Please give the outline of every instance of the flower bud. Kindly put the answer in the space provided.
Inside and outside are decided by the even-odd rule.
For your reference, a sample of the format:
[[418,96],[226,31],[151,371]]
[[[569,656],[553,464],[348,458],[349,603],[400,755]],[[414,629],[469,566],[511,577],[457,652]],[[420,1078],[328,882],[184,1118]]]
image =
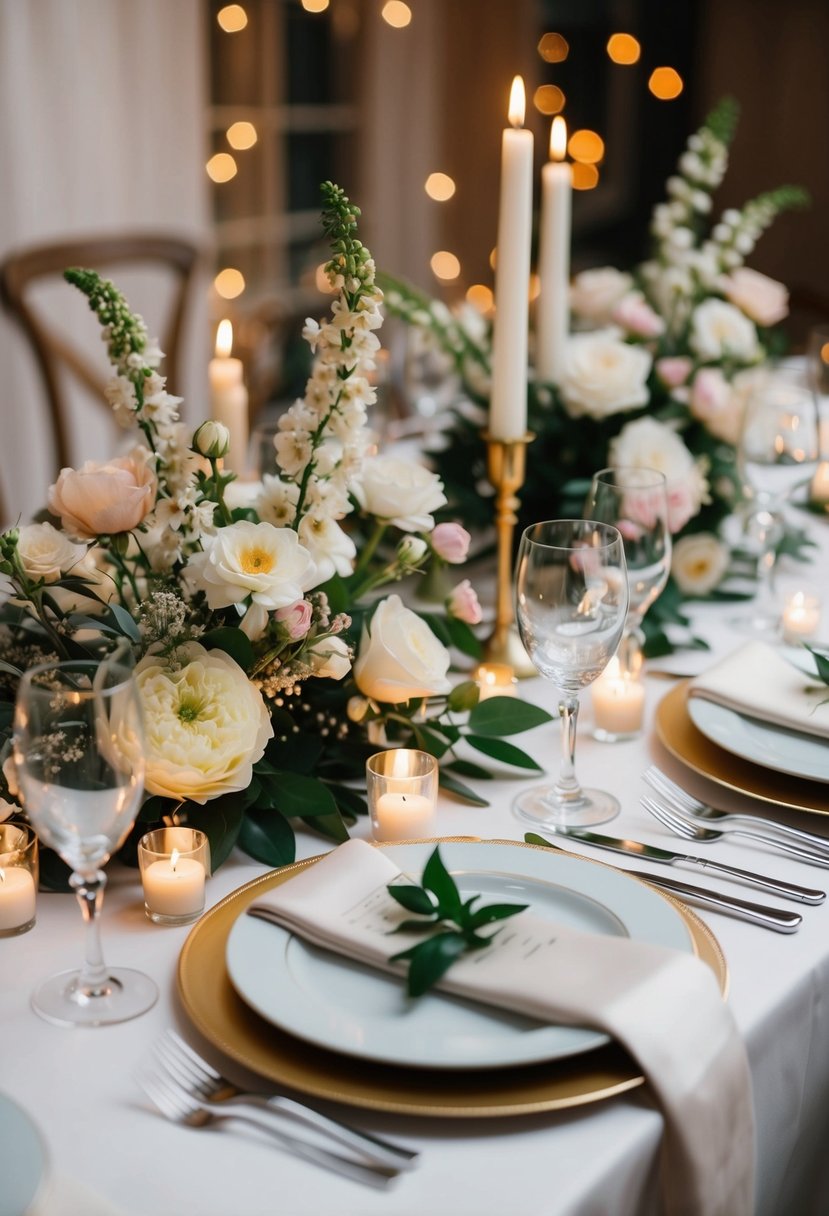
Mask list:
[[415,568],[421,564],[428,551],[428,545],[422,538],[412,535],[407,535],[400,542],[397,548],[397,560],[400,565],[407,568]]
[[198,427],[193,436],[192,445],[192,450],[209,459],[217,459],[226,455],[230,446],[230,432],[224,424],[213,420],[207,420]]

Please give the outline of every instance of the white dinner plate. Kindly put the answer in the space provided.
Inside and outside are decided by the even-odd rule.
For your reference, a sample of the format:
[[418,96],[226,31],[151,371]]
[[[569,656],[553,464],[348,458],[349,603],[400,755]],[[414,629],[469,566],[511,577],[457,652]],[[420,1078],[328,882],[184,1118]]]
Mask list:
[[[242,999],[271,1024],[317,1046],[369,1060],[419,1068],[468,1069],[503,1067],[562,1058],[599,1047],[609,1040],[594,1029],[548,1025],[441,993],[431,993],[410,1002],[400,980],[315,947],[272,923],[243,914],[236,920],[227,943],[226,961],[231,981]],[[488,901],[530,903],[533,913],[580,930],[634,939],[692,952],[692,941],[680,914],[659,894],[616,871],[581,858],[494,842],[444,842],[440,845],[442,857],[464,896],[481,893]],[[385,849],[391,860],[410,876],[420,876],[434,844],[398,844]]]
[[47,1166],[46,1151],[39,1132],[27,1113],[7,1096],[0,1092],[0,1216],[23,1216],[30,1210],[45,1179]]
[[829,740],[789,730],[751,718],[701,697],[689,697],[687,704],[689,716],[694,724],[707,738],[738,757],[772,770],[821,782],[829,782]]

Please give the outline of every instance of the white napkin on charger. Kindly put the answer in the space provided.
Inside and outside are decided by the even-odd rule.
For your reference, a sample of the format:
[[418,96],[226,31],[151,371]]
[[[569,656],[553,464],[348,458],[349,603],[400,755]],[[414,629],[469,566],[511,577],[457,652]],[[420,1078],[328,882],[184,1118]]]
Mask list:
[[690,682],[689,696],[704,698],[749,717],[785,728],[829,739],[829,688],[789,662],[770,646],[760,641],[750,641]]
[[[693,955],[621,938],[576,932],[525,911],[507,921],[488,948],[461,957],[438,984],[448,992],[518,1012],[544,1022],[592,1026],[613,1035],[639,1063],[667,1121],[662,1164],[662,1186],[666,1212],[674,1216],[749,1216],[753,1211],[754,1169],[754,1125],[750,1075],[744,1046],[710,969]],[[385,890],[389,882],[406,881],[388,856],[364,841],[352,839],[255,902],[248,911],[272,920],[311,943],[402,976],[405,967],[388,962],[390,956],[425,938],[413,933],[388,934],[397,923],[409,916]]]

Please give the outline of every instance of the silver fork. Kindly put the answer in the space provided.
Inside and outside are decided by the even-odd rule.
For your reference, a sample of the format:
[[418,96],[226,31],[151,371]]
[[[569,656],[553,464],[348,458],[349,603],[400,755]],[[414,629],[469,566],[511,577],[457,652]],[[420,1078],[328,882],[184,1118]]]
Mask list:
[[682,813],[714,823],[723,831],[735,830],[743,825],[756,828],[776,838],[791,839],[829,858],[829,840],[818,835],[743,812],[725,812],[693,797],[673,781],[656,766],[651,766],[644,772],[644,780],[660,795]]
[[220,1126],[229,1121],[241,1121],[252,1125],[276,1139],[282,1147],[296,1157],[331,1170],[345,1177],[379,1188],[385,1188],[399,1175],[399,1171],[348,1159],[318,1146],[309,1144],[277,1129],[270,1120],[256,1117],[255,1111],[238,1108],[228,1111],[219,1104],[198,1100],[184,1090],[174,1079],[160,1071],[157,1067],[144,1066],[137,1075],[137,1082],[162,1115],[173,1122],[186,1126],[200,1128],[213,1125]]
[[[727,833],[705,827],[701,824],[685,817],[677,810],[664,805],[644,795],[639,802],[660,823],[678,836],[703,843],[713,843],[724,838]],[[817,865],[827,866],[827,859],[814,854],[810,854],[778,841],[769,841],[760,835],[747,830],[739,833],[745,837],[772,844],[776,848]],[[805,902],[822,902],[822,898],[810,900]]]
[[155,1046],[156,1057],[177,1082],[197,1100],[204,1100],[235,1108],[254,1108],[260,1116],[272,1120],[275,1127],[284,1127],[286,1121],[293,1121],[318,1132],[380,1166],[401,1170],[413,1169],[419,1154],[403,1146],[347,1125],[284,1095],[266,1096],[242,1091],[219,1073],[174,1031],[168,1029]]

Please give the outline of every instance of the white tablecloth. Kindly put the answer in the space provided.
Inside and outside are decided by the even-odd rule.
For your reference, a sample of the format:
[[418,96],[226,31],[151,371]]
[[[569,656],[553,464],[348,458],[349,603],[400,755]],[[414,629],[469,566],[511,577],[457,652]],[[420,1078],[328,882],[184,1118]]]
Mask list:
[[[358,1125],[398,1137],[422,1151],[422,1164],[387,1193],[377,1193],[294,1159],[257,1138],[174,1127],[152,1112],[132,1077],[154,1039],[171,1024],[238,1079],[265,1088],[200,1042],[177,1004],[175,963],[189,929],[153,927],[145,917],[136,873],[112,864],[103,918],[105,955],[110,963],[137,967],[154,976],[162,992],[158,1005],[142,1018],[114,1027],[71,1031],[52,1027],[30,1011],[29,993],[44,976],[80,962],[83,929],[74,896],[40,895],[36,928],[20,938],[0,940],[0,1088],[26,1108],[43,1130],[56,1176],[74,1179],[128,1216],[319,1216],[410,1216],[415,1212],[484,1216],[644,1216],[656,1210],[656,1166],[662,1121],[642,1091],[570,1112],[503,1120],[436,1121],[339,1110]],[[758,1126],[758,1212],[772,1216],[829,1212],[829,1158],[825,1146],[829,1114],[829,903],[803,909],[804,923],[796,937],[781,936],[714,914],[702,913],[722,943],[730,969],[730,1001],[747,1044],[752,1067]],[[622,815],[606,830],[670,847],[678,843],[639,807],[645,764],[655,760],[694,793],[712,793],[714,788],[674,763],[647,728],[641,740],[606,746],[590,739],[590,694],[585,694],[577,757],[580,778],[613,789],[622,800]],[[493,805],[481,810],[445,800],[439,809],[439,834],[522,839],[524,829],[508,809],[519,783],[508,779],[485,785]],[[713,857],[811,886],[829,885],[829,870],[812,868],[754,845],[723,842],[711,847]],[[210,905],[265,869],[237,854],[207,884]],[[705,606],[695,614],[699,626],[722,654],[740,640],[722,623],[735,614],[733,606]],[[552,770],[558,763],[557,723],[516,739]],[[811,525],[824,557],[803,570],[803,581],[826,584],[829,526],[816,519]],[[521,696],[552,706],[552,689],[536,679],[521,685]],[[670,683],[651,675],[647,683],[647,723]],[[300,856],[310,856],[328,847],[317,837],[301,834]],[[829,835],[829,819],[789,816],[789,820]],[[763,894],[705,877],[701,880],[762,901]],[[612,855],[582,848],[584,854],[612,863]],[[728,805],[751,809],[749,800],[732,796]],[[354,833],[368,834],[364,820]]]

